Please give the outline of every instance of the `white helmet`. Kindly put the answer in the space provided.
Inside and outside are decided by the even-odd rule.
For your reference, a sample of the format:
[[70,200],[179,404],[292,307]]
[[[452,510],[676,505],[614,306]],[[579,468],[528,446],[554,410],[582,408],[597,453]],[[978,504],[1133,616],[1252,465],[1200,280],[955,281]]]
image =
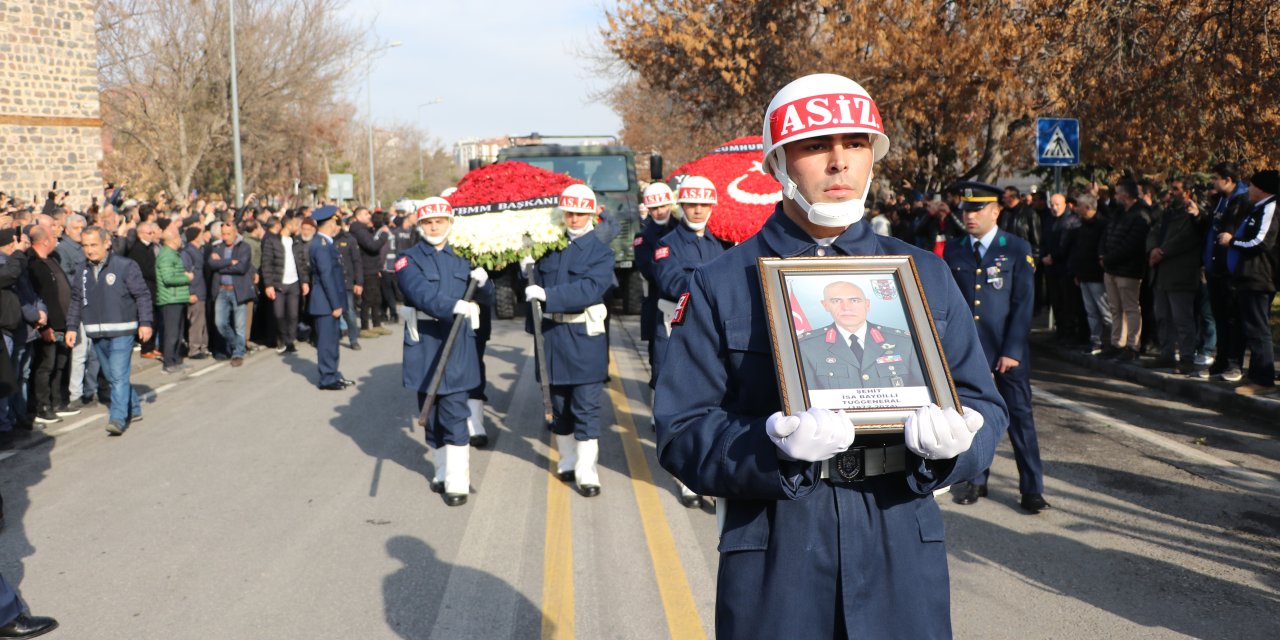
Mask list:
[[439,217],[453,217],[453,211],[451,206],[443,197],[430,197],[422,201],[416,212],[416,221],[419,222],[425,219]]
[[446,198],[453,194],[457,191],[456,187],[451,186],[446,188],[441,192],[439,197]]
[[680,183],[676,200],[680,204],[717,204],[717,191],[715,185],[707,178],[700,176],[688,176]]
[[644,189],[642,196],[644,205],[649,208],[658,207],[675,203],[675,197],[670,187],[664,182],[657,180]]
[[597,210],[597,201],[596,196],[592,189],[584,184],[574,184],[565,188],[559,197],[558,205],[561,210],[567,212],[595,214]]
[[764,163],[783,186],[783,196],[797,203],[806,213],[810,221],[820,226],[841,227],[855,223],[862,218],[871,180],[870,174],[859,199],[846,202],[809,204],[798,191],[797,185],[787,175],[784,145],[797,140],[842,133],[865,133],[870,137],[874,161],[879,161],[887,154],[890,144],[874,100],[856,81],[834,74],[813,74],[794,80],[779,91],[770,102],[766,111],[763,127]]

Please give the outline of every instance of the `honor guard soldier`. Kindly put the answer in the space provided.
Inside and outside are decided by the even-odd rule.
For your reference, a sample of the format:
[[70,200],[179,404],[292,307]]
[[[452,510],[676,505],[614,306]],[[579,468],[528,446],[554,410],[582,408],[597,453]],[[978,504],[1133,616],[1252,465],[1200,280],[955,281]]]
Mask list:
[[[673,320],[677,311],[679,298],[689,290],[689,279],[696,268],[722,255],[725,251],[725,243],[705,228],[719,199],[717,191],[711,180],[701,176],[688,176],[680,184],[676,201],[683,214],[683,220],[672,232],[661,239],[654,253],[654,271],[659,293],[658,307],[661,314],[661,324],[655,326],[653,371],[655,378],[663,367]],[[681,494],[680,501],[687,508],[701,507],[701,497],[677,479]]]
[[317,224],[317,234],[310,243],[309,251],[311,282],[307,310],[314,318],[315,334],[319,375],[318,387],[323,390],[340,390],[355,383],[342,377],[338,370],[339,356],[339,323],[348,300],[342,263],[333,239],[339,229],[338,210],[335,206],[324,206],[312,211],[311,219]]
[[[993,371],[997,389],[1007,404],[1010,421],[1008,430],[1019,475],[1022,508],[1034,514],[1050,507],[1043,497],[1043,474],[1032,411],[1029,375],[1029,336],[1034,304],[1034,257],[1027,241],[997,226],[1000,210],[997,199],[1000,191],[993,186],[974,182],[963,182],[956,185],[961,194],[961,206],[968,236],[954,240],[946,246],[945,258],[961,291],[971,307],[989,370]],[[968,506],[987,494],[988,468],[973,476],[966,485],[957,486],[954,501]]]
[[647,344],[651,374],[649,384],[651,390],[655,386],[657,369],[660,363],[660,356],[656,353],[654,335],[661,316],[658,308],[659,292],[654,273],[654,252],[660,240],[677,226],[671,222],[675,206],[675,195],[666,183],[655,182],[646,187],[642,195],[644,204],[648,211],[648,218],[640,234],[633,240],[635,265],[645,280],[646,292],[641,308],[640,325],[641,337]]
[[480,310],[477,303],[463,299],[471,279],[477,283],[479,299],[492,292],[487,273],[456,254],[447,240],[453,223],[453,211],[444,198],[434,197],[425,200],[416,213],[419,231],[424,240],[402,253],[393,266],[405,303],[414,310],[414,318],[406,318],[403,354],[403,385],[417,392],[419,409],[427,398],[430,382],[444,355],[444,345],[458,313],[466,317],[448,356],[434,403],[427,417],[426,441],[435,454],[435,476],[431,483],[432,490],[443,494],[447,506],[458,506],[466,503],[469,492],[469,418],[468,396],[471,390],[483,383],[475,331],[478,326]]
[[915,345],[908,331],[867,322],[871,303],[861,288],[851,282],[837,281],[824,286],[822,306],[832,317],[834,323],[799,337],[798,344],[806,379],[813,389],[838,389],[924,386],[925,382],[917,360]]
[[[716,496],[721,529],[715,627],[719,638],[844,638],[950,638],[949,585],[942,516],[932,491],[974,476],[989,465],[1008,418],[988,371],[969,311],[940,257],[893,238],[875,235],[863,216],[874,161],[883,157],[890,147],[874,101],[858,83],[837,75],[821,74],[802,77],[780,90],[764,112],[764,166],[783,184],[783,200],[757,234],[694,271],[676,314],[667,359],[656,389],[659,459],[662,465],[699,494]],[[901,435],[857,435],[846,416],[825,409],[797,407],[783,415],[757,263],[759,257],[825,256],[912,255],[963,406],[963,413],[928,404],[909,416]]]
[[[542,333],[551,394],[553,419],[551,429],[555,435],[560,458],[557,470],[561,479],[574,478],[580,495],[591,497],[599,494],[600,484],[596,467],[601,426],[599,417],[603,384],[608,374],[608,345],[604,323],[607,312],[602,300],[613,279],[614,258],[612,250],[594,233],[591,221],[597,211],[596,195],[588,186],[569,185],[558,199],[570,241],[566,248],[545,254],[535,262],[527,256],[522,262],[522,273],[527,265],[535,264],[536,281],[525,288],[525,299],[542,301]],[[525,328],[533,332],[531,316]]]

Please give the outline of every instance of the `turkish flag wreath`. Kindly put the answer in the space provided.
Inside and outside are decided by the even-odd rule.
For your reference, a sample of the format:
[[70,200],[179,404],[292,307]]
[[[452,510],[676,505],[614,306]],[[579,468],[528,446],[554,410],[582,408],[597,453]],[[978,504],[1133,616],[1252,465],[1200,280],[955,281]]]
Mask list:
[[754,235],[763,225],[782,198],[782,187],[763,167],[763,140],[761,136],[747,136],[724,143],[707,155],[679,167],[672,175],[670,181],[675,183],[687,176],[694,175],[706,177],[717,187],[718,202],[707,226],[717,238],[739,243]]

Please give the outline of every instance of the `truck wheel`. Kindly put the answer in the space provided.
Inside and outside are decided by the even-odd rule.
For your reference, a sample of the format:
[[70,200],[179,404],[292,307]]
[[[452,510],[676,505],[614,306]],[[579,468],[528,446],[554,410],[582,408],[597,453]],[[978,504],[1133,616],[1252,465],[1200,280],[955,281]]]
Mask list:
[[511,269],[505,269],[494,279],[496,300],[494,311],[497,318],[502,319],[510,319],[516,315],[517,299],[515,288],[515,272]]
[[623,313],[627,315],[637,315],[641,313],[644,298],[643,277],[637,269],[632,269],[625,272],[621,279],[624,284],[622,288],[622,305]]

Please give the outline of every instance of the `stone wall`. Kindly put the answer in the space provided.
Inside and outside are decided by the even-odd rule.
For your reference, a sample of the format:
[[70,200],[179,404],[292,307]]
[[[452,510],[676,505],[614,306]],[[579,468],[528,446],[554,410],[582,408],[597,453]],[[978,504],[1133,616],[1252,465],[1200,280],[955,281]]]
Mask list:
[[37,195],[39,206],[54,181],[70,193],[68,200],[76,210],[85,208],[93,195],[101,198],[102,180],[99,164],[103,156],[99,100],[95,27],[95,3],[91,0],[0,0],[0,190],[26,201]]

